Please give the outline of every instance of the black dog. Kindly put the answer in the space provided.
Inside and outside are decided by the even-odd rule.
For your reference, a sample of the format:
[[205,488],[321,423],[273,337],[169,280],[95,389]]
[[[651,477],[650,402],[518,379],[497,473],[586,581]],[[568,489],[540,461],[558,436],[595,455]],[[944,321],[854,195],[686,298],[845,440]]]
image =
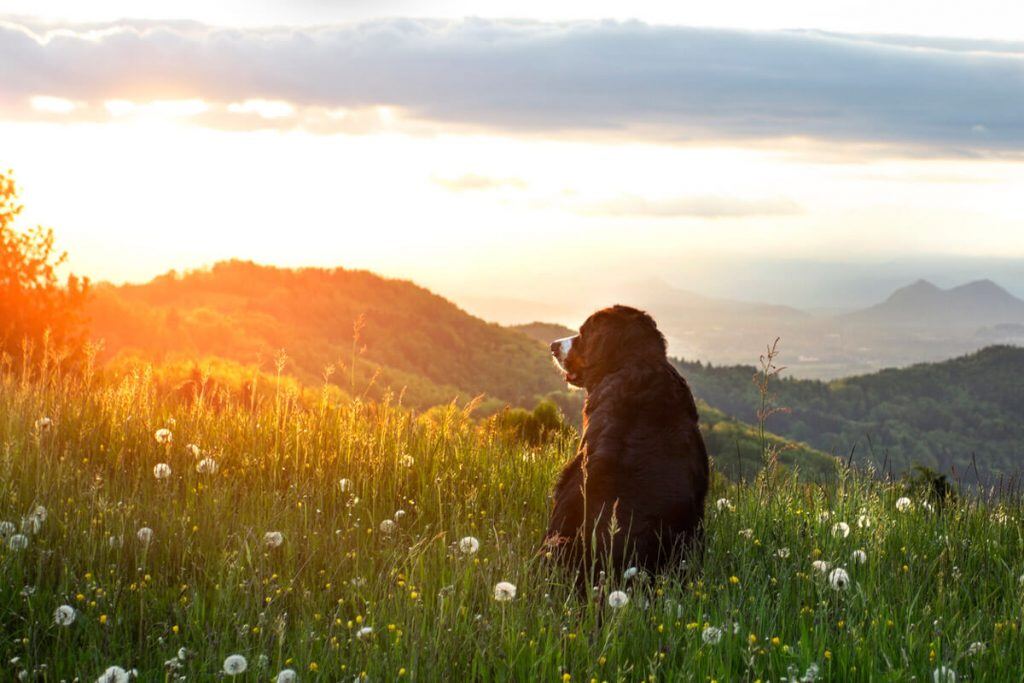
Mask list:
[[654,573],[677,551],[691,550],[701,543],[705,499],[709,483],[708,455],[699,430],[697,408],[687,383],[667,361],[665,340],[651,317],[638,309],[617,305],[591,314],[576,336],[551,343],[552,354],[565,372],[567,381],[586,390],[582,440],[576,457],[565,467],[554,490],[554,504],[543,548],[562,562],[579,570],[582,582],[589,567],[604,568],[609,558],[614,572],[630,564]]

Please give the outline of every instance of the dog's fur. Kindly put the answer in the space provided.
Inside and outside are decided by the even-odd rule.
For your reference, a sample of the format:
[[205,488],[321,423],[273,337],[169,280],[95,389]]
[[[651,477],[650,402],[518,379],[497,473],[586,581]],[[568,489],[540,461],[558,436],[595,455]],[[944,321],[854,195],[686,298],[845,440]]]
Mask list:
[[577,337],[552,343],[552,352],[566,374],[567,381],[587,390],[583,416],[583,435],[577,455],[563,470],[554,491],[554,502],[543,550],[576,570],[581,583],[591,568],[619,571],[629,564],[653,572],[661,569],[675,552],[692,550],[701,543],[705,497],[710,483],[707,452],[698,427],[698,415],[692,394],[686,382],[667,360],[665,339],[650,316],[637,309],[618,305],[598,311],[588,318]]

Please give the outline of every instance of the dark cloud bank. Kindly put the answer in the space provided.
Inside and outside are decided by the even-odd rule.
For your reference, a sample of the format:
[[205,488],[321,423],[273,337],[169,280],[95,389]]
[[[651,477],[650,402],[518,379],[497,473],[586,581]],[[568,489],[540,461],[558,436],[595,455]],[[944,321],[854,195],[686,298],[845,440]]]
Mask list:
[[604,131],[675,141],[728,139],[755,140],[795,136],[841,143],[877,144],[927,154],[1016,156],[1024,151],[1024,47],[1014,43],[854,36],[806,32],[756,32],[656,26],[635,22],[579,22],[551,24],[515,21],[468,20],[456,22],[392,19],[347,26],[270,30],[217,29],[188,23],[137,23],[39,34],[13,22],[0,25],[0,104],[19,107],[32,95],[54,95],[94,104],[110,98],[193,97],[224,103],[252,98],[284,99],[298,106],[355,108],[385,104],[427,121],[509,131],[551,134]]

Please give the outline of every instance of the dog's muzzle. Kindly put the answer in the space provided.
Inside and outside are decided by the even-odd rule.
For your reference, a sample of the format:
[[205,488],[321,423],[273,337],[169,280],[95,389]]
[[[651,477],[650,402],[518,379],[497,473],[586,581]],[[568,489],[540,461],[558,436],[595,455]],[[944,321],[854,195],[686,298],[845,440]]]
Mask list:
[[550,344],[552,355],[558,364],[565,370],[565,363],[574,342],[577,337],[573,336],[556,340]]

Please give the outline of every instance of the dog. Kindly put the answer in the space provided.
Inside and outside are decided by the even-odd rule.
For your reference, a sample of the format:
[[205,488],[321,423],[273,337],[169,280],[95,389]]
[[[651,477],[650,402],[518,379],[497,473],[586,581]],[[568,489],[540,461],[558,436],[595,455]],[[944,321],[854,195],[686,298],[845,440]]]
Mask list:
[[666,341],[650,314],[632,307],[617,305],[594,312],[574,336],[551,342],[551,355],[564,372],[567,382],[586,391],[582,438],[575,458],[565,466],[555,486],[550,520],[541,552],[578,571],[577,578],[581,585],[590,570],[619,572],[628,565],[653,573],[663,569],[669,560],[702,546],[704,506],[709,484],[709,460],[698,425],[698,412],[688,384],[668,361]]

